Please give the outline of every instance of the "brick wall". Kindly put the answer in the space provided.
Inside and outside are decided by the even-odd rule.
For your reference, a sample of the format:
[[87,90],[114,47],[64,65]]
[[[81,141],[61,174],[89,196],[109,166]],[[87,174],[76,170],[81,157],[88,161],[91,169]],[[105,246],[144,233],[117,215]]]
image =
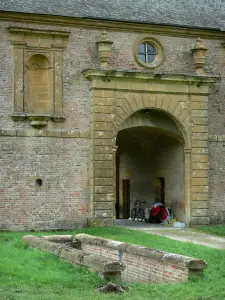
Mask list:
[[83,234],[79,234],[75,236],[75,240],[79,242],[82,250],[91,253],[95,253],[116,261],[119,261],[119,250],[124,253],[122,261],[126,268],[121,274],[124,281],[129,282],[142,282],[146,283],[153,282],[151,283],[179,282],[186,281],[193,275],[201,275],[203,270],[206,266],[205,262],[199,259],[192,258],[148,248],[135,245],[132,245],[120,242]]
[[[28,230],[63,229],[86,226],[88,213],[87,209],[89,197],[88,180],[89,140],[76,138],[72,139],[36,137],[1,137],[1,155],[0,199],[0,217],[2,230]],[[41,179],[43,183],[41,187],[36,186],[36,179]]]
[[[176,282],[180,282],[188,280],[188,269],[184,267],[174,265],[160,262],[155,259],[151,258],[144,257],[140,255],[136,255],[129,253],[125,253],[123,259],[123,263],[127,268],[122,272],[121,277],[123,281],[128,282],[139,282],[148,283],[150,282],[155,283]],[[115,261],[119,261],[119,251],[108,248],[107,247],[92,245],[86,243],[82,243],[82,250],[92,253],[99,254]]]

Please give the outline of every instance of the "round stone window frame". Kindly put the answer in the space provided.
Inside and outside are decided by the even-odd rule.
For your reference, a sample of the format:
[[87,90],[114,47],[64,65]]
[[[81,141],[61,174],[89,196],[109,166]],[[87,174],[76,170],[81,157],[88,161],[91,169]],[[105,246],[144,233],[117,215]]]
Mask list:
[[[134,55],[136,62],[141,66],[145,66],[143,67],[152,69],[158,67],[162,62],[164,58],[164,55],[163,48],[160,42],[154,38],[150,36],[146,35],[148,36],[144,35],[146,36],[142,36],[137,39],[134,44]],[[139,45],[144,43],[148,43],[152,45],[156,50],[156,57],[154,61],[150,63],[146,63],[139,58],[139,52],[138,54]]]

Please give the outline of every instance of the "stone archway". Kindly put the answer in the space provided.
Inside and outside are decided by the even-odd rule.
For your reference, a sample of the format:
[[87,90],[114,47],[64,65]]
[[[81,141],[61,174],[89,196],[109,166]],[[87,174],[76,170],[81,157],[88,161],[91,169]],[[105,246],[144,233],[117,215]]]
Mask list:
[[113,225],[115,214],[116,182],[115,157],[116,147],[116,137],[119,129],[124,120],[139,110],[148,109],[158,109],[164,112],[170,116],[176,124],[183,136],[184,142],[184,181],[185,191],[184,195],[185,209],[185,220],[187,224],[208,224],[209,220],[208,213],[208,121],[207,113],[208,105],[208,96],[210,92],[210,87],[215,81],[215,79],[207,76],[201,76],[173,75],[141,73],[117,71],[91,70],[87,70],[83,73],[91,82],[91,97],[90,101],[91,105],[91,149],[90,172],[90,191],[89,214],[89,225],[94,226],[102,225],[107,226]]
[[117,147],[117,160],[116,207],[116,213],[117,217],[126,219],[130,217],[130,213],[136,200],[145,201],[145,207],[150,208],[155,201],[161,202],[166,206],[172,206],[174,215],[181,221],[185,220],[184,199],[184,158],[183,149],[185,142],[181,131],[170,117],[161,110],[149,109],[145,109],[136,112],[126,119],[120,126],[118,131],[116,143]]

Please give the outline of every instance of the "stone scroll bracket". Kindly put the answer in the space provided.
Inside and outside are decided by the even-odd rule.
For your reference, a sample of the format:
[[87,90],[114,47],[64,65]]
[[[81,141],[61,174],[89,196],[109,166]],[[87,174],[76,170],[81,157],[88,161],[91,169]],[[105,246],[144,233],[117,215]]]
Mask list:
[[208,97],[211,85],[219,79],[216,77],[193,75],[182,75],[154,74],[143,72],[131,72],[112,70],[108,71],[98,70],[86,70],[82,73],[91,81],[91,164],[90,180],[91,184],[90,213],[90,225],[112,225],[115,217],[116,180],[115,171],[115,144],[117,134],[125,120],[130,116],[136,112],[143,109],[153,109],[160,110],[171,117],[181,134],[183,141],[185,162],[184,163],[184,185],[186,224],[208,224],[209,220],[208,207],[208,123],[207,109]]
[[[28,28],[20,28],[8,27],[9,36],[14,48],[14,111],[12,118],[16,121],[30,120],[32,126],[38,128],[46,126],[50,119],[54,122],[61,122],[65,119],[63,113],[63,52],[68,40],[69,32],[42,30],[35,30]],[[36,91],[42,84],[42,91]]]

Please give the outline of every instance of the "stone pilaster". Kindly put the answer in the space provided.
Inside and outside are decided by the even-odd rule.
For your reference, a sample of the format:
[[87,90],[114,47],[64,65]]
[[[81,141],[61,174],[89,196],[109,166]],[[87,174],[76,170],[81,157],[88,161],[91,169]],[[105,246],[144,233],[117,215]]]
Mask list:
[[90,217],[89,222],[90,225],[100,226],[101,225],[108,226],[113,225],[115,210],[114,212],[115,190],[115,154],[114,123],[113,102],[114,92],[109,91],[93,90],[92,92],[91,107],[91,143],[92,147],[91,158],[91,172],[90,176],[91,184],[91,200],[89,206],[89,213]]
[[192,120],[193,121],[192,130],[192,200],[191,205],[192,225],[204,224],[209,224],[208,201],[208,168],[209,170],[208,161],[208,96],[198,95],[192,95],[191,98]]

